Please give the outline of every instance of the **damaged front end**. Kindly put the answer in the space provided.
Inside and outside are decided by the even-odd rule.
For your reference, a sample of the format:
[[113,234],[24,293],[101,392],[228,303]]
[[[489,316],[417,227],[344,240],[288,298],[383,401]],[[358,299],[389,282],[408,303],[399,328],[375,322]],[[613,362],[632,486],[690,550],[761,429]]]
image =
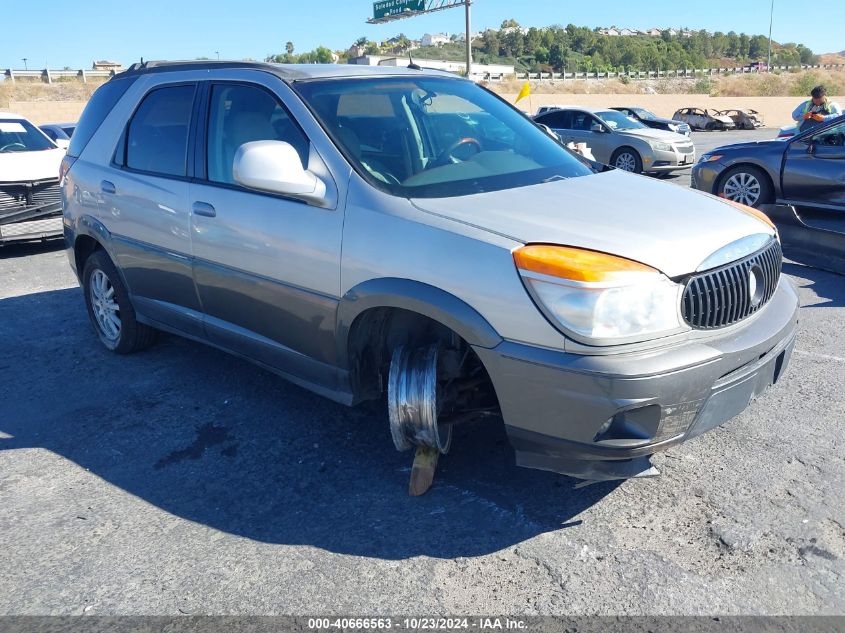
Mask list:
[[62,222],[62,212],[61,191],[58,178],[35,181],[13,182],[0,182],[0,244],[16,241],[44,239],[61,235],[63,231]]

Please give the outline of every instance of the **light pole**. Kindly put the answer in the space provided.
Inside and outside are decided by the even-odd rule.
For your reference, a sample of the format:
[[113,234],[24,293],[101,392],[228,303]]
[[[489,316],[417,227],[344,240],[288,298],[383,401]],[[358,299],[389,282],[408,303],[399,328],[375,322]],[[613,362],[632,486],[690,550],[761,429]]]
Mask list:
[[471,7],[471,0],[465,0],[466,42],[466,77],[471,78],[472,53],[471,46],[472,46],[471,39],[471,15],[470,11]]
[[28,68],[27,64],[28,58],[22,58],[23,63],[24,61],[25,70],[28,70]]
[[220,56],[219,51],[215,51],[217,58],[218,61],[220,58]]
[[770,17],[770,24],[769,33],[768,48],[767,71],[771,71],[771,61],[772,39],[772,32],[773,16],[774,0],[771,0]]

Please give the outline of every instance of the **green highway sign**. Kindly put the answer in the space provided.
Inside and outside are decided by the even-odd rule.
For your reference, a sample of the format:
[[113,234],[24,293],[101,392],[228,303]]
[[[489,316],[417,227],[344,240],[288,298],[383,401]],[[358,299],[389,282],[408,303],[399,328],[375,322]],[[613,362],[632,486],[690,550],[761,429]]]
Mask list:
[[374,19],[380,19],[388,16],[401,14],[405,12],[411,12],[424,11],[424,6],[425,0],[381,0],[373,4],[373,11]]

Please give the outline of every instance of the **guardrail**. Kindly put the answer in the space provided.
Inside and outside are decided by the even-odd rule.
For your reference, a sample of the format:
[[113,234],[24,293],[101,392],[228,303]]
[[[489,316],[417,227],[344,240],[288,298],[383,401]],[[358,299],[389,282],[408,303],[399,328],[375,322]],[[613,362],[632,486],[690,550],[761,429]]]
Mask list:
[[[568,72],[542,73],[518,72],[510,76],[501,74],[495,75],[486,74],[482,77],[477,73],[472,74],[488,81],[502,81],[513,78],[520,80],[552,81],[581,80],[593,80],[622,77],[634,80],[677,77],[684,78],[703,78],[712,76],[727,75],[758,74],[758,70],[745,67],[733,68],[679,69],[672,70],[612,72]],[[821,69],[836,70],[845,70],[845,64],[820,64],[816,65],[788,66],[772,66],[771,71],[779,70],[784,71]]]
[[88,70],[84,69],[74,70],[55,70],[47,69],[35,70],[23,69],[25,70],[7,68],[2,75],[7,79],[14,83],[17,79],[40,80],[49,84],[56,80],[67,79],[79,79],[86,84],[89,78],[111,78],[116,72],[112,70]]

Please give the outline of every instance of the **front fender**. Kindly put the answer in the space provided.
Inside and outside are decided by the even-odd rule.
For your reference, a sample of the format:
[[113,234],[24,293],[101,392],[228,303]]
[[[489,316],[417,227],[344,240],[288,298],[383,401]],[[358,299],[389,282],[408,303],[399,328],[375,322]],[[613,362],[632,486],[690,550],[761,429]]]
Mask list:
[[371,308],[398,308],[420,314],[448,327],[471,345],[486,348],[493,348],[503,340],[485,318],[469,305],[454,295],[432,285],[402,278],[379,278],[362,282],[344,294],[338,307],[338,357],[342,366],[346,366],[348,359],[348,337],[353,324],[360,315]]

